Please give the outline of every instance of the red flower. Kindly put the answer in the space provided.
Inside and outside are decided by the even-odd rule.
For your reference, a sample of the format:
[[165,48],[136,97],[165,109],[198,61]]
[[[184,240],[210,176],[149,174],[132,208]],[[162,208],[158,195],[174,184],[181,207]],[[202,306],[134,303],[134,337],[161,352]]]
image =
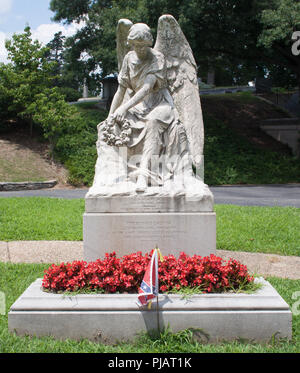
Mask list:
[[[45,272],[42,284],[43,287],[52,291],[64,291],[62,290],[74,291],[82,288],[97,289],[101,289],[106,293],[122,292],[131,293],[137,293],[145,272],[146,268],[151,256],[147,254],[143,256],[141,252],[136,253],[117,258],[115,252],[104,255],[104,259],[99,259],[94,262],[76,261],[69,263],[62,263],[59,265],[52,264]],[[159,263],[159,273],[160,291],[164,292],[185,287],[190,287],[201,286],[202,292],[221,292],[232,287],[236,288],[242,283],[250,283],[255,279],[249,275],[246,266],[232,259],[224,263],[223,259],[214,255],[203,257],[196,255],[190,257],[182,251],[177,260],[173,255],[165,256],[164,261]]]

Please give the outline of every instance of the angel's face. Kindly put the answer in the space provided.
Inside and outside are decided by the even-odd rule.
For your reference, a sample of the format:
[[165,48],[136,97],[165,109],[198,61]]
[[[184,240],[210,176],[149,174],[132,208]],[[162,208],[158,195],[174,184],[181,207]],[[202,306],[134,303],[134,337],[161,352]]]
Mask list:
[[140,60],[144,60],[147,58],[148,54],[148,53],[150,49],[149,45],[143,41],[139,41],[135,40],[136,41],[132,41],[131,44],[137,56]]

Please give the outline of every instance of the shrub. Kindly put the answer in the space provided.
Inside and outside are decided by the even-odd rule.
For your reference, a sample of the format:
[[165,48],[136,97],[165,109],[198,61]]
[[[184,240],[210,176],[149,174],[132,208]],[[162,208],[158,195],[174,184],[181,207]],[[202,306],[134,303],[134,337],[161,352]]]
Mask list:
[[[64,127],[60,136],[55,146],[54,152],[57,159],[65,164],[69,172],[69,182],[74,185],[91,185],[93,181],[95,166],[97,158],[97,151],[96,147],[97,135],[97,124],[104,120],[108,112],[99,110],[95,105],[88,103],[89,106],[80,104],[72,106],[77,113],[76,117],[71,118],[69,125]],[[81,108],[85,106],[85,110]]]

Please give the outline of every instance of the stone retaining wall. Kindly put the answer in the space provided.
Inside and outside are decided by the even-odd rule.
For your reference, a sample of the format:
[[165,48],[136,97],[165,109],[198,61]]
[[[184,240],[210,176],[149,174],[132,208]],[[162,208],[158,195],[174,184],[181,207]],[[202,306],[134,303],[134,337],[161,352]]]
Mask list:
[[52,188],[57,184],[57,180],[50,180],[52,181],[38,182],[30,182],[32,181],[24,182],[0,182],[0,192],[3,191],[9,191],[30,190],[35,190],[39,189]]

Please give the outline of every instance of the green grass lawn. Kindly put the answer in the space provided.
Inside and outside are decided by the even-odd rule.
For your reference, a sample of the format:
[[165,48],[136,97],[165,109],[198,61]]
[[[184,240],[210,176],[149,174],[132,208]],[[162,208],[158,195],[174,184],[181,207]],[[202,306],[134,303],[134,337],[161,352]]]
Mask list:
[[[6,296],[6,314],[0,317],[0,353],[78,353],[82,352],[97,353],[177,353],[181,352],[188,353],[197,353],[204,352],[209,353],[234,352],[266,352],[277,353],[279,352],[290,353],[300,352],[300,316],[293,315],[293,337],[291,341],[282,340],[276,341],[271,339],[269,343],[260,344],[247,341],[225,342],[217,345],[200,343],[194,340],[190,331],[186,330],[174,334],[170,331],[162,332],[160,338],[151,338],[148,334],[143,334],[134,341],[130,343],[120,343],[113,345],[106,345],[85,340],[77,341],[73,340],[59,341],[49,337],[35,338],[37,337],[20,337],[10,333],[8,329],[7,313],[13,303],[36,278],[43,276],[43,270],[49,267],[49,264],[20,264],[0,263],[0,291],[4,292]],[[299,291],[300,285],[300,280],[286,280],[275,278],[267,278],[285,300],[291,306],[296,301],[292,299],[293,292]]]
[[[260,252],[284,255],[300,255],[300,209],[289,207],[251,207],[228,205],[215,205],[217,220],[217,249],[239,251]],[[82,240],[82,217],[84,210],[84,199],[69,200],[53,198],[33,197],[31,198],[0,198],[0,241],[35,240],[63,240],[78,241]]]

